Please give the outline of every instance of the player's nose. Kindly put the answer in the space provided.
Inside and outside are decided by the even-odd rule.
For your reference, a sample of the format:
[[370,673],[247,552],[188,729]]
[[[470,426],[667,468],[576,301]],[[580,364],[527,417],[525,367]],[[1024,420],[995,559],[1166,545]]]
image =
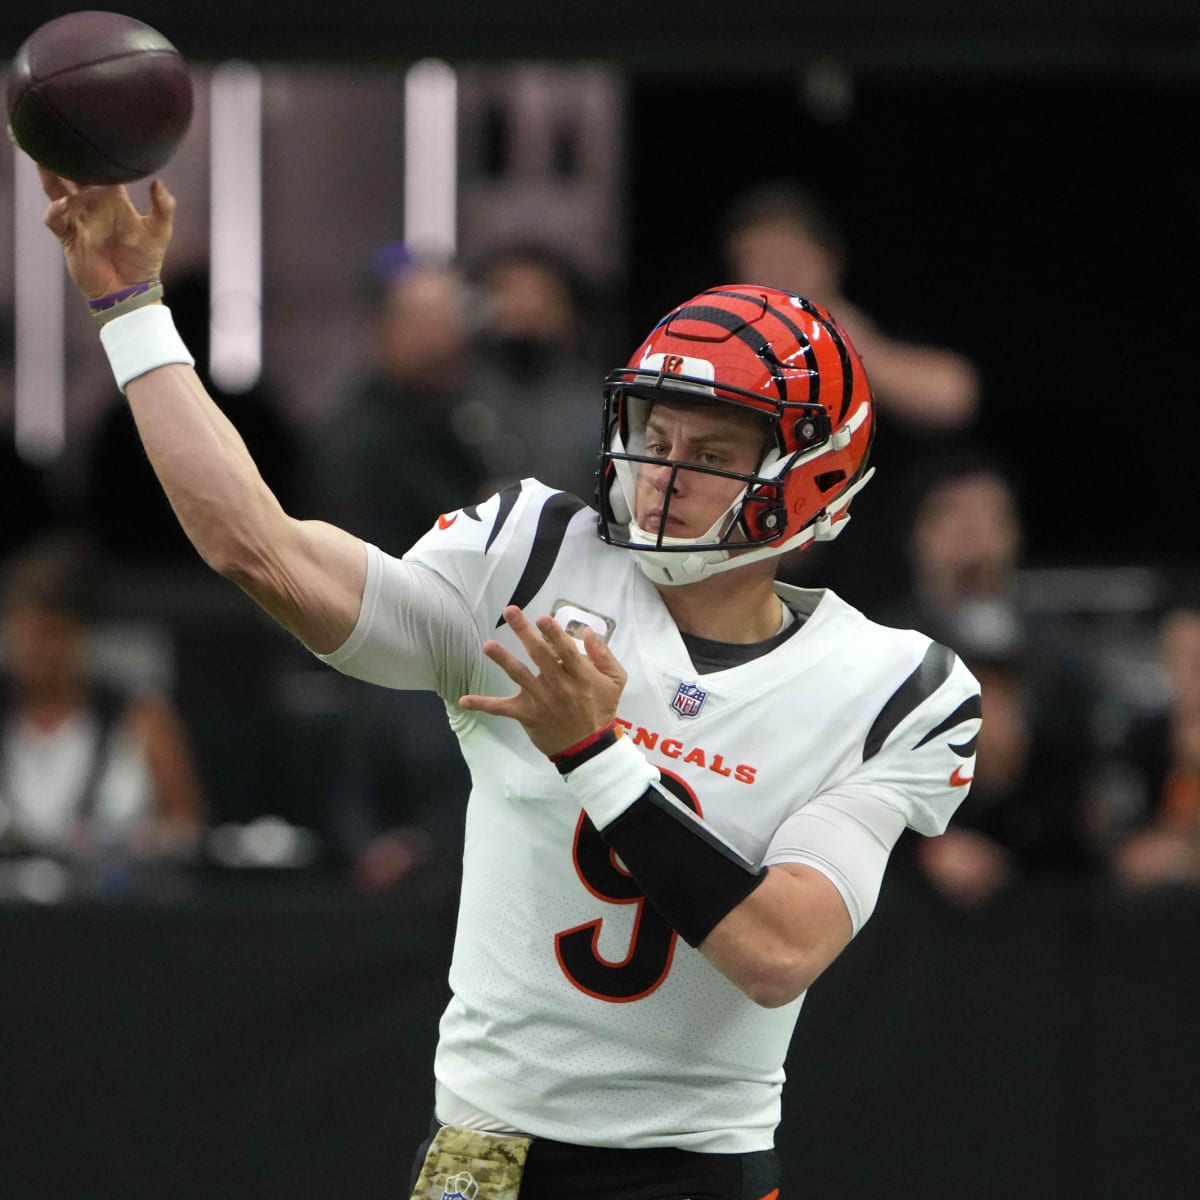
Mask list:
[[651,464],[648,468],[652,485],[657,492],[676,494],[679,490],[679,471],[677,466],[667,463]]

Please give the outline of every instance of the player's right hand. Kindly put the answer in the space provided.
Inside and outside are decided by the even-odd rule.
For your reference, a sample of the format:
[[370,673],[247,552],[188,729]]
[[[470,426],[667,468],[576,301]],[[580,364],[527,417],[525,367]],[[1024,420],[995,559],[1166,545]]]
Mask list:
[[125,186],[81,186],[39,166],[43,187],[51,202],[43,221],[62,244],[68,272],[79,290],[90,299],[108,295],[131,285],[161,278],[162,266],[172,234],[175,200],[160,179],[153,180],[150,191],[150,206],[146,214],[137,211]]
[[548,614],[531,623],[517,604],[510,604],[503,611],[504,621],[517,636],[533,663],[533,671],[495,639],[484,642],[483,651],[520,689],[515,696],[499,697],[470,694],[459,698],[461,708],[518,720],[537,749],[549,756],[560,752],[612,722],[628,675],[604,641],[590,628],[584,630],[584,653],[573,638]]

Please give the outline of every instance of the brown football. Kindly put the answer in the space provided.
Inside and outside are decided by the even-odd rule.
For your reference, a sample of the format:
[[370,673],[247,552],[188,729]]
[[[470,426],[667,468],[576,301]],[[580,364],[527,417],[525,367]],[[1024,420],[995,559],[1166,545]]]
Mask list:
[[177,49],[156,29],[125,15],[103,11],[78,11],[48,21],[33,32],[16,53],[7,80],[7,101],[10,131],[16,144],[38,163],[64,177],[82,184],[115,184],[141,179],[161,169],[171,159],[190,126],[193,102],[191,72]]

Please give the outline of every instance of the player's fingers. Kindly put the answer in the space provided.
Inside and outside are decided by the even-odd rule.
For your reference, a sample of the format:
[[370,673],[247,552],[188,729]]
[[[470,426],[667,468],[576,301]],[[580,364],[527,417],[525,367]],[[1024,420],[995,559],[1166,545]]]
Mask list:
[[529,688],[535,684],[536,678],[530,670],[518,658],[497,642],[489,641],[483,644],[483,653],[499,666],[513,682],[523,689]]
[[51,200],[59,200],[67,194],[66,180],[62,179],[52,171],[45,168],[38,164],[37,171],[38,176],[42,181],[42,189]]
[[78,190],[78,186],[70,181],[64,179],[38,163],[37,168],[45,194],[52,200],[56,200],[71,194]]
[[556,660],[569,671],[578,670],[582,662],[577,643],[553,617],[545,616],[538,618],[536,625]]
[[150,193],[151,206],[146,218],[147,225],[156,236],[169,237],[172,229],[177,200],[160,179],[156,178],[151,184]]
[[560,656],[554,652],[539,629],[526,618],[522,610],[517,605],[509,605],[503,612],[504,620],[518,637],[539,670],[546,671],[555,667],[560,660]]
[[71,216],[68,197],[61,196],[52,200],[45,212],[42,223],[61,241],[67,237],[71,230]]
[[72,204],[81,215],[93,223],[93,228],[106,228],[112,221],[121,219],[121,210],[134,211],[127,189],[122,185],[91,185],[84,187],[72,185],[75,189],[71,194]]
[[492,715],[516,717],[516,702],[519,697],[510,697],[504,698],[473,694],[468,694],[461,697],[458,702],[460,707],[466,710],[483,712]]
[[584,647],[588,658],[595,668],[607,677],[623,686],[627,679],[627,673],[608,645],[590,626],[584,633]]

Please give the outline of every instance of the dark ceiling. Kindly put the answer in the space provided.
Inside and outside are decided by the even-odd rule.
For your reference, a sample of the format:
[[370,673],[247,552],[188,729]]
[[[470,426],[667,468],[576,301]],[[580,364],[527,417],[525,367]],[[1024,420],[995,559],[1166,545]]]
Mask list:
[[[1197,73],[1200,69],[1200,12],[1193,0],[913,0],[900,4],[883,0],[615,0],[604,3],[555,3],[551,0],[442,0],[429,4],[398,4],[393,0],[343,0],[335,5],[282,5],[266,0],[207,5],[151,0],[122,4],[121,10],[154,25],[194,61],[235,57],[280,61],[404,61],[434,54],[457,60],[540,59],[601,59],[637,70],[754,72],[831,56],[861,70],[937,73],[962,71],[1130,73]],[[23,39],[44,21],[80,6],[35,0],[9,0],[0,11],[0,53],[9,58]]]

